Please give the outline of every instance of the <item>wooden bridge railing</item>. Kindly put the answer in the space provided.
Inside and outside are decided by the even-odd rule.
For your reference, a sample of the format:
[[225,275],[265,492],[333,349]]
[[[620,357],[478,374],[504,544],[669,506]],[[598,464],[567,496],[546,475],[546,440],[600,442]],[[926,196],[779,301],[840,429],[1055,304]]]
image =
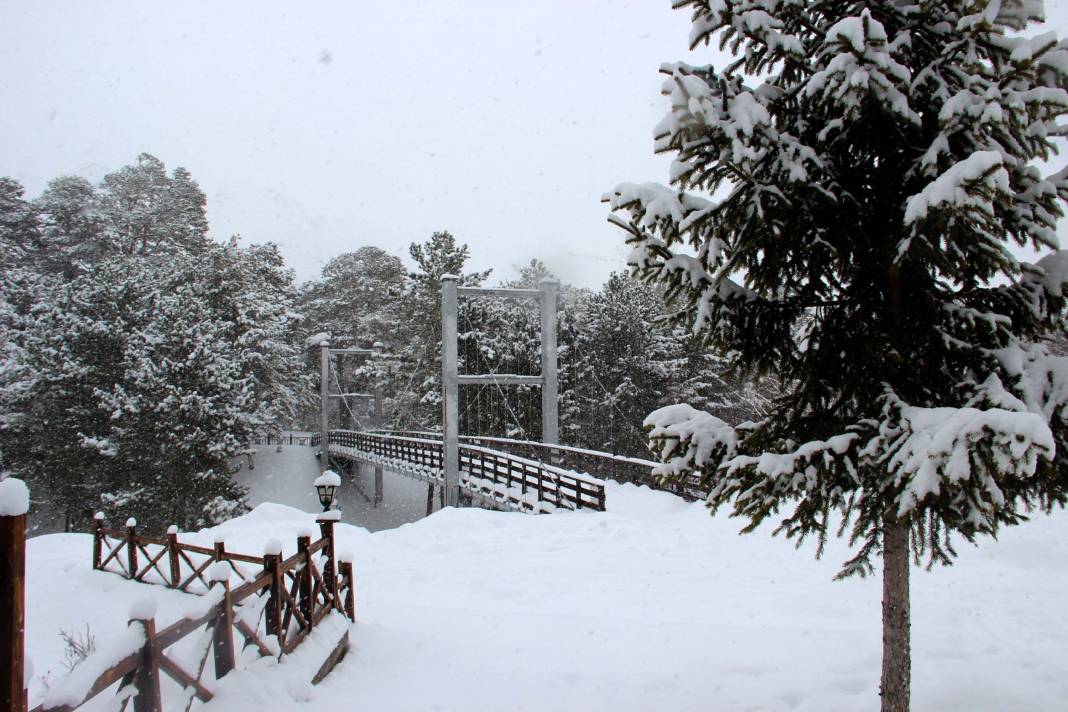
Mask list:
[[[593,477],[565,470],[547,463],[512,455],[476,445],[464,443],[459,448],[462,487],[468,495],[494,501],[519,510],[537,512],[552,511],[556,509],[591,509],[603,511],[605,506],[604,482]],[[335,430],[330,432],[331,452],[369,459],[397,469],[409,471],[430,480],[441,481],[443,477],[443,448],[440,440],[399,436],[390,434]]]
[[699,476],[694,476],[680,486],[665,486],[652,473],[655,462],[568,446],[493,437],[471,436],[461,436],[460,441],[514,454],[539,461],[547,462],[563,469],[586,473],[597,478],[648,486],[653,489],[669,491],[691,501],[704,499]]
[[[648,486],[653,489],[672,492],[690,501],[703,500],[706,494],[701,487],[699,475],[694,475],[681,484],[664,485],[652,473],[655,462],[570,446],[485,436],[459,436],[460,443],[475,445],[552,465],[567,471],[584,473],[600,479]],[[370,431],[375,434],[392,435],[440,441],[441,434],[421,431]]]
[[297,445],[302,446],[317,445],[320,438],[318,434],[301,434],[291,432],[279,434],[262,434],[253,436],[251,440],[251,444],[258,445]]
[[[94,525],[93,569],[116,573],[131,579],[188,591],[199,588],[210,602],[197,611],[158,631],[151,611],[132,611],[130,625],[135,632],[115,660],[90,664],[103,668],[92,680],[76,673],[54,685],[33,712],[71,711],[118,683],[116,698],[120,711],[133,699],[135,712],[161,712],[160,671],[178,683],[187,694],[185,710],[194,698],[207,702],[214,696],[203,680],[208,655],[214,652],[214,672],[216,681],[235,668],[237,650],[232,636],[235,629],[244,641],[243,647],[254,647],[261,656],[289,654],[334,611],[355,621],[354,584],[351,561],[336,561],[332,519],[319,521],[322,537],[313,543],[309,534],[297,537],[297,553],[283,560],[279,541],[269,541],[262,558],[228,551],[220,540],[211,548],[180,542],[173,527],[165,539],[137,534],[135,521],[129,520],[125,529],[108,529],[99,514]],[[203,628],[211,634],[202,637],[194,672],[165,653],[170,647]],[[317,683],[340,660],[349,644],[346,630],[312,681]],[[235,572],[242,583],[231,591],[229,580]],[[255,564],[257,569],[241,568],[240,563]],[[107,650],[85,659],[83,666]]]

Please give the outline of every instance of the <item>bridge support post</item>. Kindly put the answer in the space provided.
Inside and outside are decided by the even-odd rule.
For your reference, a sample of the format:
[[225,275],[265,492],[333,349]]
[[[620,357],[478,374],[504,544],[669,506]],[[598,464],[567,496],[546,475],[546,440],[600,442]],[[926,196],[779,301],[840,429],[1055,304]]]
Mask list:
[[539,285],[541,293],[541,368],[543,381],[542,388],[542,442],[546,444],[559,444],[558,379],[558,353],[557,320],[559,281],[547,278],[540,281]]
[[[373,392],[374,402],[374,426],[376,429],[385,427],[383,396],[381,384],[379,386],[376,379],[376,385]],[[374,468],[374,482],[373,507],[376,507],[383,502],[383,482],[384,470],[381,464],[376,464]],[[380,358],[384,353],[384,345],[380,342],[375,342],[373,348]]]
[[321,409],[320,430],[321,436],[320,449],[321,453],[320,460],[320,471],[324,472],[330,468],[329,457],[329,418],[330,388],[329,379],[330,361],[329,342],[320,343],[321,351]]
[[447,506],[459,506],[459,469],[458,436],[459,417],[458,408],[458,375],[457,314],[458,304],[457,297],[458,277],[451,275],[442,275],[442,360],[443,412],[443,460],[445,475],[445,498]]

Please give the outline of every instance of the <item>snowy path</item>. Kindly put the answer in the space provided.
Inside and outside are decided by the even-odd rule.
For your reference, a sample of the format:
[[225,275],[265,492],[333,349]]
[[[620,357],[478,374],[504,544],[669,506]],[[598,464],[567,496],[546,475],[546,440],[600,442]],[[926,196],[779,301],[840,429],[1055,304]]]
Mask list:
[[[319,511],[320,507],[313,485],[314,480],[319,474],[319,463],[315,455],[316,448],[296,445],[282,445],[280,450],[273,446],[258,446],[253,471],[243,467],[236,476],[239,483],[249,488],[249,502],[254,507],[267,502],[287,505],[309,512]],[[364,496],[373,497],[373,466],[362,464],[358,483],[364,495],[349,478],[345,477],[337,497],[343,521],[374,531],[396,527],[402,524],[417,521],[425,516],[427,485],[409,477],[389,471],[384,472],[383,500],[376,506]]]
[[[227,680],[218,698],[202,709],[224,711],[345,709],[388,710],[692,710],[833,711],[878,710],[880,580],[830,581],[846,550],[833,541],[823,562],[764,532],[738,537],[736,520],[712,519],[697,505],[686,505],[673,496],[630,486],[611,486],[606,513],[581,512],[538,516],[449,508],[417,523],[375,533],[340,525],[338,547],[356,552],[357,617],[351,654],[320,687],[308,686],[309,670],[296,660],[279,666],[268,660]],[[963,544],[957,567],[913,572],[914,704],[914,712],[1064,710],[1068,694],[1068,626],[1062,614],[1068,582],[1068,514],[1061,512],[1008,531],[977,549]],[[84,535],[41,536],[30,541],[29,647],[39,672],[57,667],[61,657],[56,630],[89,619],[96,635],[123,625],[125,606],[104,601],[105,594],[131,598],[149,588],[90,570],[90,538]],[[268,537],[283,536],[289,552],[296,533],[311,517],[283,506],[264,505],[249,515],[223,525],[229,549],[256,551]],[[175,593],[154,586],[163,611]],[[77,588],[77,605],[70,605],[70,584]],[[212,531],[197,536],[210,544]],[[71,578],[55,578],[66,567]]]

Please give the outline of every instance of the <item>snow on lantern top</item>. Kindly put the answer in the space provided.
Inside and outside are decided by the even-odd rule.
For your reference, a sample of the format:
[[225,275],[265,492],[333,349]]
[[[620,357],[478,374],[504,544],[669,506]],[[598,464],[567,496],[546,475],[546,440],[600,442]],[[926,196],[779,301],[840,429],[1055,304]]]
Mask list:
[[341,477],[335,472],[328,470],[322,473],[314,482],[315,487],[325,486],[330,487],[340,487],[341,483]]

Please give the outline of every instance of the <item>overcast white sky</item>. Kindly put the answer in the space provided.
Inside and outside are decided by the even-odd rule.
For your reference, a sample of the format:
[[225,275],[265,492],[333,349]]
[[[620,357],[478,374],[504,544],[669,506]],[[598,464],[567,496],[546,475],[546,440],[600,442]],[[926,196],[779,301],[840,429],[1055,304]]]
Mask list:
[[[446,228],[471,246],[475,268],[494,267],[497,279],[512,276],[511,266],[538,256],[568,282],[593,287],[625,262],[622,238],[608,223],[599,196],[622,180],[666,180],[666,159],[652,156],[652,127],[666,109],[656,68],[664,61],[711,62],[711,52],[687,53],[688,18],[664,0],[611,0],[340,2],[68,2],[0,0],[0,175],[14,176],[35,197],[52,177],[76,173],[95,181],[145,152],[190,170],[207,195],[212,234],[220,240],[238,232],[248,241],[276,241],[300,280],[314,278],[328,258],[370,243],[405,258],[407,245]],[[1068,28],[1066,2],[1046,2],[1050,23],[1062,36]]]

